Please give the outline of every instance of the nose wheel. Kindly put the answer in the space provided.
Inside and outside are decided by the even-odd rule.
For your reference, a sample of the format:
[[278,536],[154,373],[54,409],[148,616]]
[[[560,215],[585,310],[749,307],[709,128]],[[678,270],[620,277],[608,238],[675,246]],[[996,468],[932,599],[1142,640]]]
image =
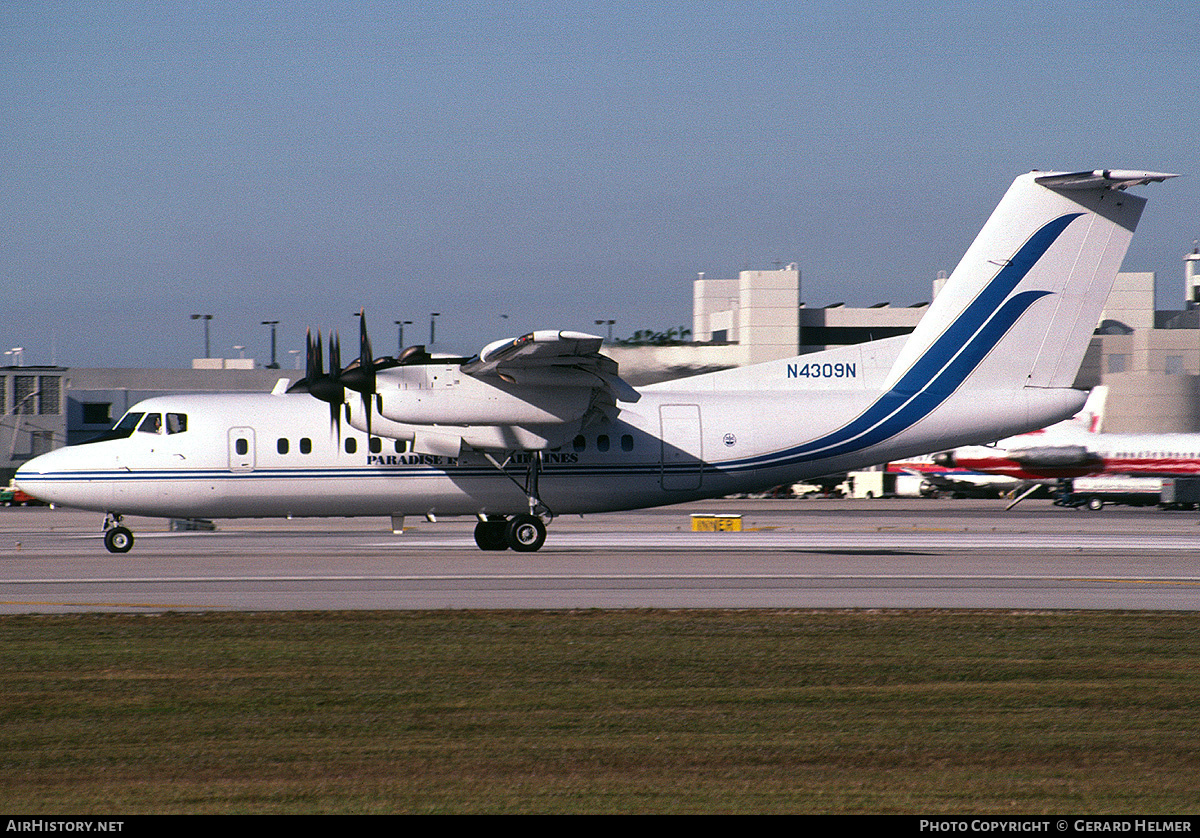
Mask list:
[[122,516],[111,514],[105,520],[104,542],[106,549],[113,553],[126,553],[130,551],[134,543],[134,538],[131,530],[119,524]]

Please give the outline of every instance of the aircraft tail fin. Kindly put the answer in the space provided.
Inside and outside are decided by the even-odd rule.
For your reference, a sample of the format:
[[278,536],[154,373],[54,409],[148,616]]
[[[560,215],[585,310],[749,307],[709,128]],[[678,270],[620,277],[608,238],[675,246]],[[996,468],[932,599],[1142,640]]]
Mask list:
[[910,337],[890,370],[884,387],[899,393],[949,394],[960,389],[1071,388],[1146,201],[1124,191],[1127,187],[1175,177],[1169,174],[1107,170],[1075,173],[1029,173],[1016,179]]
[[1099,385],[1092,388],[1084,405],[1080,412],[1067,421],[1077,429],[1094,434],[1102,432],[1108,389],[1106,385]]

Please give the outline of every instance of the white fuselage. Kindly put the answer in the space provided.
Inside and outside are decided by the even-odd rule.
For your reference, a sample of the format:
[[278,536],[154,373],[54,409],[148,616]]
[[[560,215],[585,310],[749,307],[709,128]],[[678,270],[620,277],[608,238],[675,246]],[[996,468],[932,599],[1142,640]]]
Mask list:
[[[517,452],[507,459],[503,473],[479,451],[454,458],[413,452],[403,440],[368,436],[344,423],[332,427],[327,405],[303,393],[158,396],[135,405],[129,415],[142,413],[141,427],[123,438],[66,447],[34,459],[19,471],[17,481],[26,491],[57,504],[114,513],[184,518],[421,515],[507,515],[529,510],[524,486],[531,453]],[[647,388],[637,404],[623,408],[616,420],[594,422],[567,444],[543,453],[539,497],[554,515],[649,507],[766,488],[926,451],[979,435],[978,422],[964,428],[964,418],[939,410],[894,437],[876,442],[865,440],[830,456],[796,450],[863,410],[878,394],[865,389],[821,389],[769,392],[700,392]],[[1075,411],[1083,395],[1073,390],[1040,390],[1037,408],[1020,412],[1035,427],[1041,415]],[[182,416],[186,430],[169,432]],[[1011,407],[1012,393],[996,394]],[[162,417],[154,428],[148,417]]]

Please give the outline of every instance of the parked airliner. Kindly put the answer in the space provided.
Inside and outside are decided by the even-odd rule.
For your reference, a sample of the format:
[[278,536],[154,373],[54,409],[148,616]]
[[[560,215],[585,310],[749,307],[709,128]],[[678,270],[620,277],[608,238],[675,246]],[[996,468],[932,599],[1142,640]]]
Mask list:
[[1065,422],[1041,432],[1001,440],[993,445],[961,447],[934,455],[933,460],[942,466],[988,475],[1003,475],[1021,480],[1047,482],[1086,476],[1111,475],[1159,477],[1200,477],[1200,433],[1100,433],[1096,425]]
[[326,374],[321,337],[309,340],[308,372],[302,381],[269,394],[164,396],[137,403],[106,440],[55,450],[24,464],[15,477],[20,488],[53,503],[104,511],[107,549],[124,553],[134,541],[120,516],[131,514],[171,517],[475,515],[475,539],[482,549],[538,550],[552,516],[664,505],[749,491],[1030,431],[1069,417],[1084,404],[1085,394],[1071,386],[1146,201],[1124,190],[1175,176],[1162,173],[1104,170],[1067,173],[1032,172],[1016,179],[912,334],[634,389],[622,380],[598,336],[543,330],[488,344],[473,358],[443,359],[413,348],[398,358],[373,358],[363,319],[358,358],[342,370],[338,340],[331,336]]

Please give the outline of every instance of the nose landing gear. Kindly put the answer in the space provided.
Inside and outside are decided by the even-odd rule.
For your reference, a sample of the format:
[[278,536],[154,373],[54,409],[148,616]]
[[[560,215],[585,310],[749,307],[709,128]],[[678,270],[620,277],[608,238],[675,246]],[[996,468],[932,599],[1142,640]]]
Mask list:
[[115,513],[108,513],[104,525],[104,541],[106,549],[113,553],[126,553],[130,551],[134,543],[134,537],[130,530],[120,524],[122,516]]

